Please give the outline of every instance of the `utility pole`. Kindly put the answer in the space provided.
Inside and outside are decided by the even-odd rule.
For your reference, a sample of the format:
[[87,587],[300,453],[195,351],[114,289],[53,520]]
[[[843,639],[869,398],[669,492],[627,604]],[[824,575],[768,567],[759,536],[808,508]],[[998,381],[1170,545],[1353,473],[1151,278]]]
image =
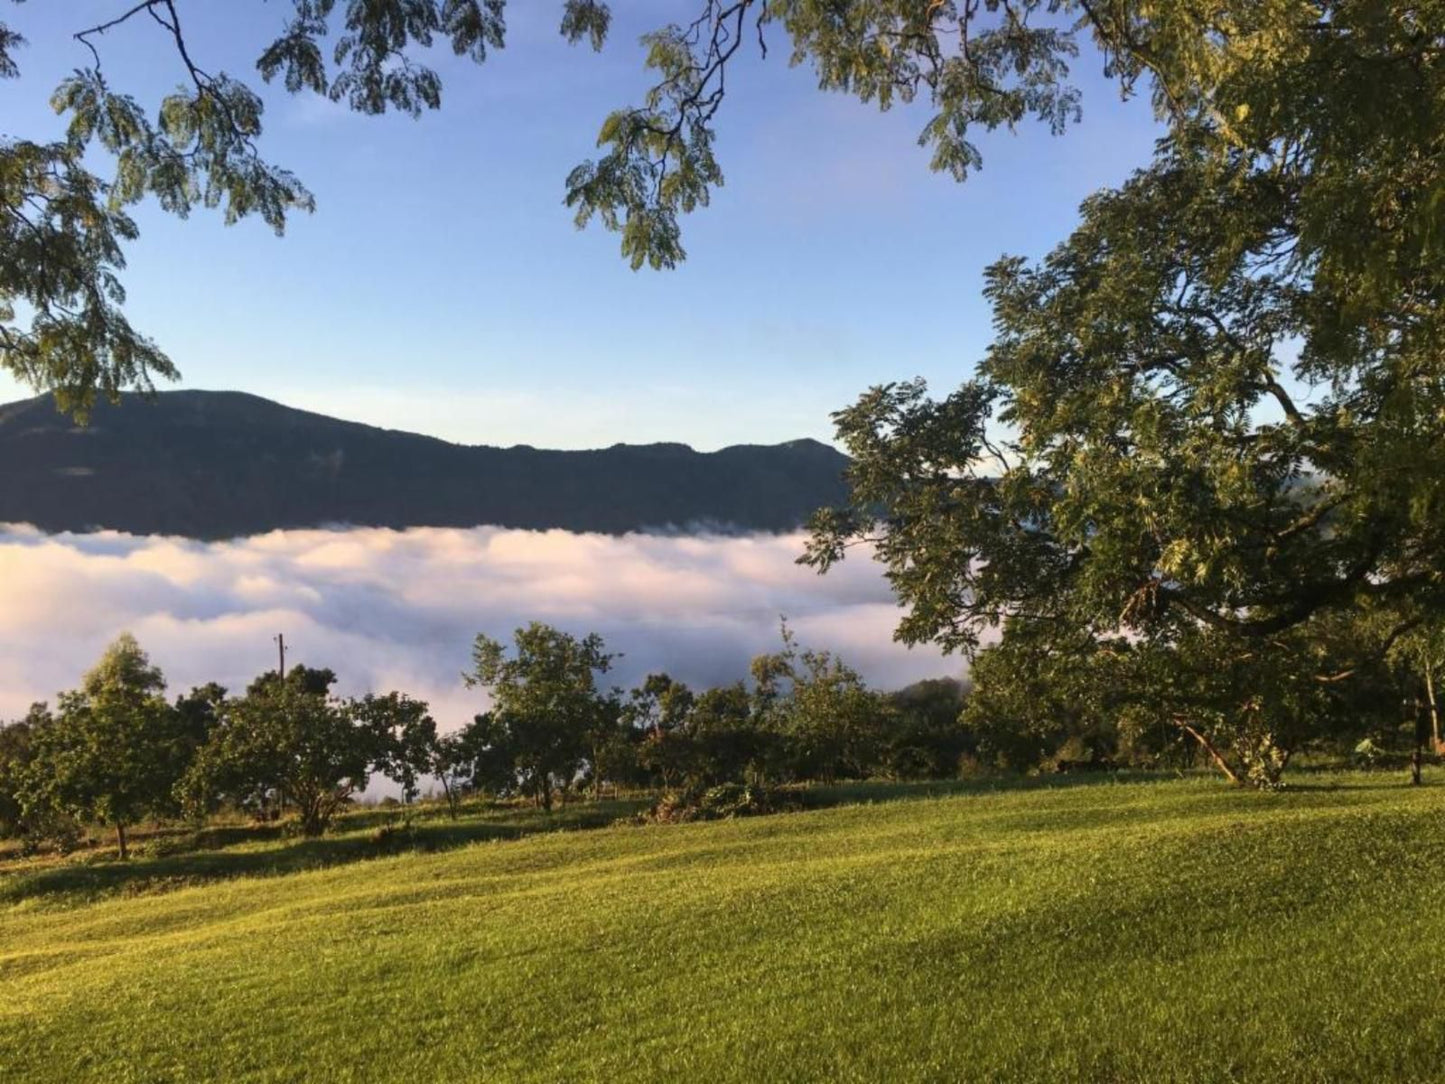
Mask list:
[[[286,671],[285,667],[286,647],[283,633],[278,633],[274,638],[278,648],[278,678],[280,685],[284,686]],[[270,819],[278,821],[284,809],[284,796],[278,791],[276,795],[276,807]]]

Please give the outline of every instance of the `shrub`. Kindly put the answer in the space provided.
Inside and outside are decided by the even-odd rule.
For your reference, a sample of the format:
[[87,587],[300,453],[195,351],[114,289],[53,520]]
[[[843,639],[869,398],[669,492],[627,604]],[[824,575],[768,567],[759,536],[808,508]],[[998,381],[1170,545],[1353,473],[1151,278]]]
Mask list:
[[773,813],[801,807],[800,799],[792,793],[755,784],[725,783],[707,788],[698,787],[666,792],[640,820],[652,823],[679,823],[697,820],[716,820]]

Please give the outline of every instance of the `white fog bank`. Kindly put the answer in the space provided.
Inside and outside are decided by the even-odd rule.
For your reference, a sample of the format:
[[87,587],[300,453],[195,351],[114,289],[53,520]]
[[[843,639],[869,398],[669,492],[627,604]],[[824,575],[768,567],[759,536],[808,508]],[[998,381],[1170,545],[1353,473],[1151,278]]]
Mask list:
[[275,633],[285,633],[289,662],[334,669],[344,695],[398,688],[428,700],[444,730],[464,724],[482,705],[459,681],[477,631],[503,638],[531,619],[549,622],[576,634],[598,631],[622,657],[608,681],[625,686],[658,669],[699,687],[744,677],[750,656],[777,646],[779,616],[785,614],[804,645],[835,650],[877,687],[894,688],[925,677],[961,673],[963,664],[930,648],[907,649],[891,641],[899,613],[878,566],[860,552],[824,577],[795,564],[804,536],[610,536],[497,529],[371,529],[286,531],[218,544],[108,533],[47,535],[26,527],[0,525],[0,720],[17,718],[36,700],[53,700],[57,690],[70,688],[116,634],[131,630],[165,672],[173,694],[210,679],[238,692],[257,674],[276,665]]

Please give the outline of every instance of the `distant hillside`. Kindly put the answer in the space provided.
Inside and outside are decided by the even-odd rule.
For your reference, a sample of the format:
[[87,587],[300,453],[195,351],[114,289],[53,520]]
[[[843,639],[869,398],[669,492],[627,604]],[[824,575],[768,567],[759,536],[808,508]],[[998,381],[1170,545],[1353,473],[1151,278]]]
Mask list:
[[796,528],[815,508],[840,500],[846,456],[816,441],[803,440],[772,446],[738,446],[701,454],[682,444],[620,445],[593,452],[471,446],[329,418],[235,392],[172,391],[149,400],[127,395],[119,406],[98,405],[87,428],[78,428],[45,397],[0,406],[0,522],[27,522],[49,531],[103,529],[215,539],[289,528],[337,524],[396,527],[491,525],[620,533],[634,529],[715,524],[756,531]]

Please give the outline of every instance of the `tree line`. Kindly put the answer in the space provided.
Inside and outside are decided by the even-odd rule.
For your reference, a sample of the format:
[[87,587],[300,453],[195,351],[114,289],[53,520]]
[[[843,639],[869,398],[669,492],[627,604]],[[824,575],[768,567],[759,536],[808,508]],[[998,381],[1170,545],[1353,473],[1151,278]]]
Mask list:
[[952,776],[977,747],[959,718],[966,687],[946,678],[887,695],[868,688],[857,672],[830,653],[801,649],[785,626],[781,649],[753,660],[751,680],[698,691],[659,672],[629,691],[602,683],[616,658],[597,635],[578,636],[535,622],[516,631],[512,645],[478,635],[465,682],[489,694],[492,707],[456,732],[442,734],[426,703],[398,690],[348,698],[335,695],[336,673],[302,665],[261,674],[239,696],[212,682],[168,700],[164,676],[131,634],[120,635],[75,689],[60,694],[54,707],[36,703],[24,719],[0,727],[0,835],[67,847],[92,823],[112,830],[122,859],[129,853],[128,832],[140,823],[181,819],[199,822],[225,809],[269,821],[285,812],[304,835],[318,835],[375,777],[389,780],[409,805],[427,788],[438,790],[454,817],[467,793],[524,798],[549,811],[558,799],[608,786],[672,790],[751,780],[840,779],[873,775]]
[[[604,684],[616,658],[596,634],[579,637],[540,622],[516,630],[511,645],[479,634],[464,681],[488,694],[492,706],[456,732],[441,733],[427,703],[400,691],[339,698],[334,671],[303,666],[260,674],[239,696],[212,682],[168,700],[164,677],[132,635],[121,635],[75,688],[0,729],[0,835],[67,847],[92,823],[113,829],[121,858],[128,854],[128,830],[143,822],[183,819],[199,823],[223,810],[270,821],[285,812],[304,835],[318,835],[376,777],[390,781],[408,806],[427,789],[438,791],[453,817],[467,794],[522,798],[550,811],[557,800],[610,786],[695,796],[715,786],[869,778],[936,779],[982,770],[1016,771],[1214,765],[1236,780],[1226,754],[1202,734],[1184,734],[1169,712],[1176,699],[1222,678],[1136,646],[1132,651],[1083,649],[1062,661],[1050,646],[1014,636],[980,652],[968,683],[939,678],[887,693],[875,690],[834,653],[802,647],[784,623],[780,649],[753,658],[747,679],[698,691],[664,673],[652,673],[630,691]],[[1291,682],[1286,671],[1258,695],[1293,704],[1295,728],[1270,734],[1276,748],[1375,752],[1414,743],[1417,781],[1420,749],[1428,742],[1442,749],[1436,680],[1445,657],[1445,637],[1421,631],[1343,682]],[[1152,700],[1123,671],[1152,663],[1164,691]],[[1316,643],[1316,664],[1328,663],[1329,643]]]

